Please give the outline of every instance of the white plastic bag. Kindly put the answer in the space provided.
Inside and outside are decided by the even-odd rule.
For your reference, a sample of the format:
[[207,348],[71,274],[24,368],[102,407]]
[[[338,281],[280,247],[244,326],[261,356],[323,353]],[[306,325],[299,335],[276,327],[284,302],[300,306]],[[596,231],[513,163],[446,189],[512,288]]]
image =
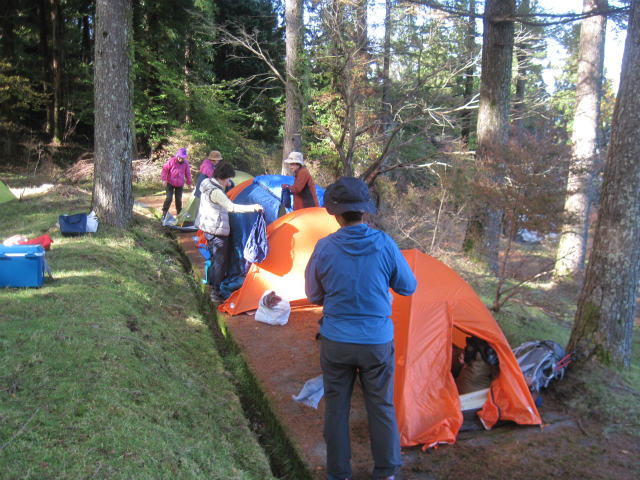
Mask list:
[[97,231],[98,225],[98,218],[95,212],[92,210],[88,215],[87,213],[86,228],[86,232],[89,233],[94,233]]
[[260,299],[258,308],[255,315],[255,320],[272,325],[285,325],[288,321],[291,309],[288,301],[276,295],[275,291],[269,290],[264,292]]

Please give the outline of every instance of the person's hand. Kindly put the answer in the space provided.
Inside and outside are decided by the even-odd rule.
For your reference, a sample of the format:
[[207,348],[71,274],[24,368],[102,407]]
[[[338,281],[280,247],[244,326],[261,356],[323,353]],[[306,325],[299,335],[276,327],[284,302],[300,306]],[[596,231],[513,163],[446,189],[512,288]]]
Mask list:
[[166,188],[167,185],[167,181],[163,181],[162,183],[165,188]]
[[281,188],[285,190],[289,190],[290,189],[290,185],[288,184],[283,184],[282,183]]

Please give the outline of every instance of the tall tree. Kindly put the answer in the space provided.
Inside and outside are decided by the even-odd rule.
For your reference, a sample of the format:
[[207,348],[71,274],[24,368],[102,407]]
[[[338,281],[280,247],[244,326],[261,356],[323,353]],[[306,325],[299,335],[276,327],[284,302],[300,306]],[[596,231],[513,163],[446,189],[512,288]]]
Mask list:
[[[302,60],[302,49],[304,33],[303,26],[303,0],[286,0],[285,8],[286,36],[286,60],[285,69],[286,73],[285,82],[286,99],[284,132],[283,161],[287,158],[291,151],[302,151],[302,108],[299,88],[301,80],[299,64]],[[288,175],[288,170],[283,162],[282,172]]]
[[[480,102],[478,114],[476,161],[481,169],[490,170],[498,165],[492,165],[491,149],[499,149],[507,143],[509,130],[510,91],[514,37],[514,21],[515,5],[514,0],[486,0],[483,25],[482,69],[481,73]],[[472,255],[486,260],[491,270],[497,273],[498,267],[498,256],[501,225],[500,212],[486,202],[475,210],[468,224],[464,241],[465,250]],[[493,181],[499,181],[500,172],[494,170],[490,175]]]
[[[526,28],[522,27],[519,32],[518,40],[516,43],[516,50],[517,70],[515,94],[514,98],[513,107],[516,118],[516,123],[521,125],[523,113],[525,108],[524,102],[527,72],[528,48],[528,37]],[[521,0],[518,9],[518,14],[531,14],[531,9],[529,0]]]
[[383,57],[382,80],[382,92],[381,96],[382,106],[384,112],[383,117],[383,127],[385,134],[390,130],[392,121],[390,88],[391,88],[390,72],[391,58],[391,41],[392,25],[391,21],[392,17],[392,0],[385,0],[384,34],[383,45]]
[[[39,45],[42,62],[42,90],[44,95],[48,96],[50,93],[50,79],[52,78],[51,69],[52,65],[51,52],[49,41],[49,0],[39,0],[38,5],[39,35]],[[53,125],[53,102],[48,102],[46,110],[46,123],[45,130],[47,134],[52,135],[54,130]]]
[[[578,70],[572,140],[572,162],[568,177],[565,211],[569,220],[563,227],[556,258],[556,275],[563,275],[572,273],[582,268],[585,257],[594,169],[597,160],[598,134],[600,119],[600,108],[603,74],[606,15],[592,15],[583,20],[580,33],[580,42],[578,62]],[[606,11],[608,4],[608,0],[584,0],[583,9],[584,14],[599,10]]]
[[133,122],[132,46],[132,7],[131,0],[96,0],[95,64],[94,75],[95,115],[95,166],[93,198],[93,207],[102,222],[121,228],[127,228],[132,218],[133,199],[132,186],[132,170],[133,144],[135,133]]
[[[475,59],[477,51],[476,40],[476,19],[475,14],[476,8],[476,4],[475,0],[469,0],[469,8],[470,16],[468,20],[465,35],[465,47],[467,54],[467,65],[464,71],[464,99],[465,105],[469,104],[472,100],[473,95],[474,77],[476,64]],[[461,137],[465,145],[469,146],[469,142],[472,126],[472,109],[466,108],[462,111],[461,118]]]
[[613,116],[611,139],[607,155],[598,219],[591,253],[567,350],[583,347],[587,348],[602,362],[628,368],[630,364],[632,334],[640,274],[640,161],[640,84],[640,1],[634,0],[631,5],[626,43],[623,57],[619,91]]
[[53,101],[52,108],[53,144],[62,144],[64,131],[63,100],[63,69],[64,71],[63,58],[64,49],[63,42],[64,24],[63,11],[60,0],[50,0],[49,10],[52,47],[52,65],[51,69],[53,77],[52,86]]

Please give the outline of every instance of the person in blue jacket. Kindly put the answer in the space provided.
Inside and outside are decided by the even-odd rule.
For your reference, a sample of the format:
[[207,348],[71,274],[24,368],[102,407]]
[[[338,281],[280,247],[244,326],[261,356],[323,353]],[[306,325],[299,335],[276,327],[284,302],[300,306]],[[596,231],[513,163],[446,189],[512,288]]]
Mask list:
[[408,296],[415,291],[417,283],[414,275],[395,242],[386,233],[370,228],[364,221],[364,212],[375,213],[376,209],[371,199],[367,185],[361,180],[353,177],[343,177],[326,189],[324,197],[324,206],[336,219],[341,227],[338,231],[318,241],[305,270],[305,291],[311,303],[324,306],[320,328],[321,344],[321,364],[326,401],[324,435],[327,446],[327,473],[330,480],[351,478],[349,423],[350,402],[355,380],[359,376],[365,398],[374,464],[373,479],[393,479],[401,464],[400,442],[393,400],[395,357],[390,288],[398,294]]

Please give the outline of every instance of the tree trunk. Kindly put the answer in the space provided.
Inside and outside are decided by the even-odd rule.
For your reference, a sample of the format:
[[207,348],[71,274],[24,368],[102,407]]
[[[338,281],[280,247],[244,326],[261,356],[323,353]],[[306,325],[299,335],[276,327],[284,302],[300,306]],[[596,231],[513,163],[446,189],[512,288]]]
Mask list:
[[640,84],[640,2],[634,1],[631,5],[619,90],[613,115],[611,139],[608,151],[601,197],[599,217],[595,233],[593,247],[589,260],[568,347],[569,351],[582,347],[586,348],[603,363],[626,368],[630,366],[633,327],[640,275],[640,161]]
[[[479,113],[478,111],[476,161],[481,169],[492,161],[490,152],[493,147],[507,144],[509,129],[510,90],[512,67],[515,4],[513,0],[487,0],[485,10],[483,25],[484,31],[483,36],[482,65]],[[483,203],[475,210],[468,224],[464,242],[465,251],[475,257],[486,261],[491,271],[497,272],[501,223],[501,212],[487,203]]]
[[391,85],[390,76],[391,50],[391,28],[392,0],[385,0],[384,36],[383,45],[383,59],[382,82],[382,92],[383,124],[383,130],[386,136],[391,128],[392,120],[390,89]]
[[[42,89],[43,93],[48,97],[51,92],[51,86],[52,74],[51,70],[52,62],[51,51],[49,45],[49,0],[39,0],[38,6],[39,10],[39,42],[42,61],[42,70],[43,74]],[[54,130],[53,125],[53,101],[47,101],[46,110],[46,125],[45,130],[48,135],[52,135]]]
[[[513,105],[515,120],[514,124],[521,128],[522,126],[522,120],[525,108],[524,103],[526,86],[527,68],[527,64],[529,60],[529,44],[527,40],[526,26],[522,26],[522,34],[525,39],[516,46],[517,73],[515,93]],[[529,15],[531,12],[530,4],[529,0],[522,0],[519,6],[519,14]]]
[[191,121],[191,90],[190,86],[191,78],[191,69],[193,49],[193,37],[191,33],[187,32],[185,36],[185,50],[184,83],[185,105],[185,123],[189,124]]
[[301,78],[299,64],[303,38],[303,5],[302,0],[286,0],[286,87],[286,97],[285,120],[283,154],[282,173],[289,175],[288,169],[284,161],[291,151],[302,151],[302,127],[300,97],[299,91]]
[[53,142],[56,146],[62,144],[64,132],[63,93],[63,33],[64,25],[62,8],[59,0],[50,0],[50,6],[49,13],[50,17],[52,48],[52,60],[51,69],[53,77],[52,82],[53,103],[52,108]]
[[127,228],[132,218],[133,199],[132,186],[132,159],[134,135],[133,116],[132,62],[133,56],[132,31],[132,11],[131,0],[96,0],[96,18],[94,84],[95,110],[95,173],[93,197],[93,207],[102,222],[120,228]]
[[[467,29],[465,37],[465,45],[467,57],[467,61],[470,65],[465,69],[464,76],[464,101],[466,105],[471,101],[473,94],[474,78],[475,66],[474,61],[476,53],[476,44],[475,40],[476,32],[476,19],[474,15],[476,7],[475,0],[469,0],[469,10],[472,15],[468,20]],[[471,133],[472,123],[472,110],[468,108],[461,113],[461,135],[463,143],[468,147]]]
[[15,43],[16,37],[14,29],[15,29],[15,18],[19,15],[16,11],[16,0],[9,0],[4,2],[2,14],[0,16],[0,51],[2,60],[9,62],[14,69],[16,67],[15,48]]
[[89,3],[86,8],[87,12],[82,17],[81,29],[82,45],[82,57],[83,63],[88,64],[91,62],[91,25],[93,25],[93,19],[91,19],[91,7]]
[[[593,178],[597,155],[597,145],[600,110],[606,24],[606,15],[598,15],[584,19],[581,26],[576,95],[576,105],[574,117],[572,140],[572,157],[567,186],[567,196],[564,209],[569,219],[563,227],[556,257],[556,276],[566,275],[577,271],[583,267],[586,247]],[[608,8],[608,0],[584,0],[583,9],[585,13],[595,10]]]

